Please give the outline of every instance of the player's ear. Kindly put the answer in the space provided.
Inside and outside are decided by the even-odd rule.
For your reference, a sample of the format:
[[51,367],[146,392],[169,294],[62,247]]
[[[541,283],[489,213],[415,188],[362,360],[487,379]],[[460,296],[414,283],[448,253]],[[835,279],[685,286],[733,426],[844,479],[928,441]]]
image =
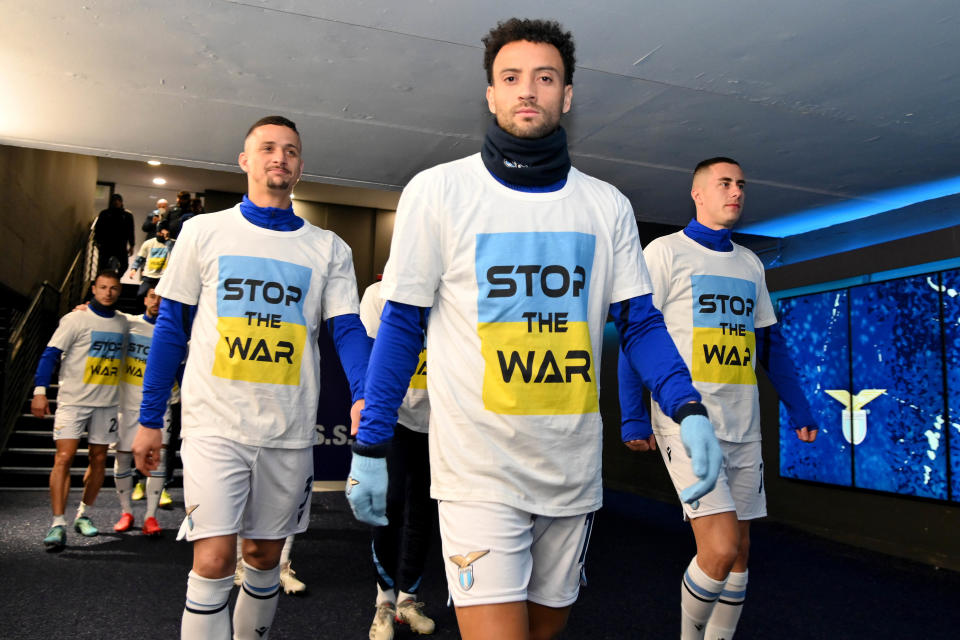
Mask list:
[[567,84],[564,88],[564,95],[562,113],[568,113],[572,105],[573,88],[572,84]]
[[245,152],[241,152],[238,156],[238,164],[244,172],[248,172],[247,161],[247,157]]
[[495,91],[493,85],[488,85],[486,92],[486,98],[488,105],[488,109],[492,114],[496,114],[495,95],[494,96]]

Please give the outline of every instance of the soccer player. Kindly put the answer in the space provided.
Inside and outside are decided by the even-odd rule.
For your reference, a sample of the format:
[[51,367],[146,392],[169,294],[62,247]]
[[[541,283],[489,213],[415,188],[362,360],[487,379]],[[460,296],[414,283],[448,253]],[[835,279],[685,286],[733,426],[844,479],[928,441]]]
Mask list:
[[132,448],[138,469],[146,473],[158,468],[167,395],[191,337],[182,388],[182,424],[186,539],[193,541],[193,566],[188,578],[181,633],[185,640],[230,638],[231,624],[227,605],[235,571],[237,534],[243,537],[244,580],[233,614],[234,638],[267,638],[276,608],[282,547],[287,536],[307,530],[309,519],[319,378],[318,328],[327,319],[354,397],[351,413],[358,420],[370,342],[358,317],[358,293],[350,248],[334,233],[310,225],[294,214],[290,195],[303,170],[300,138],[294,122],[280,116],[269,116],[254,123],[246,135],[238,163],[248,179],[248,194],[232,209],[196,218],[184,227],[157,291],[163,298],[147,363],[139,429]]
[[72,311],[64,316],[42,355],[35,376],[35,387],[30,413],[39,418],[50,414],[46,390],[57,362],[62,357],[59,379],[59,388],[53,433],[56,449],[54,465],[49,480],[53,522],[43,542],[50,551],[62,550],[66,542],[66,522],[64,514],[70,487],[70,470],[82,433],[87,430],[88,452],[88,466],[85,473],[83,495],[72,526],[83,536],[94,537],[99,533],[85,510],[95,502],[104,479],[107,447],[117,439],[118,392],[125,334],[127,330],[127,320],[113,309],[121,291],[120,278],[116,271],[99,272],[92,286],[93,299],[88,303],[90,312]]
[[[681,231],[652,241],[643,252],[653,283],[653,302],[662,313],[671,336],[690,369],[695,387],[702,395],[723,450],[723,467],[715,489],[695,504],[683,504],[684,518],[690,520],[698,549],[683,576],[681,592],[681,638],[732,639],[746,594],[750,521],[766,515],[759,406],[755,369],[758,360],[764,367],[791,416],[798,439],[813,443],[818,431],[798,383],[769,298],[762,263],[751,251],[731,241],[731,230],[740,218],[745,198],[745,175],[736,160],[717,156],[700,162],[694,170],[691,193],[697,216]],[[624,441],[634,450],[659,449],[677,491],[695,478],[669,411],[659,400],[652,404],[652,419],[636,401],[643,385],[632,365],[621,354],[619,376]]]
[[[132,508],[133,472],[134,468],[131,447],[137,431],[143,387],[143,378],[161,300],[152,286],[146,292],[144,298],[145,312],[138,316],[126,315],[128,326],[125,360],[123,364],[120,396],[119,431],[114,464],[114,481],[122,513],[113,530],[119,532],[129,531],[134,523]],[[147,479],[145,495],[147,503],[142,529],[143,535],[158,536],[161,531],[156,515],[165,476],[165,456],[161,455],[159,465]],[[169,438],[170,412],[168,407],[163,416],[163,443]]]
[[386,525],[387,456],[401,401],[417,364],[428,310],[427,359],[431,413],[430,432],[431,496],[437,499],[448,585],[463,638],[551,638],[561,632],[578,593],[594,511],[601,506],[601,422],[597,388],[602,331],[609,312],[616,321],[625,352],[671,416],[679,422],[701,477],[683,498],[693,500],[713,487],[720,460],[719,447],[689,374],[650,299],[651,285],[642,258],[636,224],[629,201],[615,188],[572,168],[560,117],[571,108],[575,51],[571,35],[553,21],[510,19],[492,30],[484,39],[487,106],[493,115],[480,153],[421,172],[406,186],[399,203],[390,256],[380,292],[386,301],[371,358],[363,413],[346,489],[356,517],[374,525]]
[[166,267],[174,242],[169,239],[169,225],[167,221],[162,221],[157,224],[155,237],[147,239],[141,246],[130,272],[131,278],[137,271],[142,269],[142,280],[138,292],[138,296],[143,296],[148,289],[155,288]]
[[[373,528],[372,554],[377,576],[376,612],[369,631],[369,640],[393,640],[395,621],[407,624],[417,633],[430,634],[435,630],[435,622],[422,612],[424,603],[418,601],[417,593],[421,585],[433,525],[437,516],[436,502],[430,498],[430,474],[428,444],[430,406],[426,386],[426,352],[424,348],[420,353],[418,363],[400,407],[392,445],[387,455],[388,485],[386,508],[387,525]],[[376,282],[365,290],[360,303],[360,316],[370,338],[376,339],[384,303],[380,294],[381,282]]]

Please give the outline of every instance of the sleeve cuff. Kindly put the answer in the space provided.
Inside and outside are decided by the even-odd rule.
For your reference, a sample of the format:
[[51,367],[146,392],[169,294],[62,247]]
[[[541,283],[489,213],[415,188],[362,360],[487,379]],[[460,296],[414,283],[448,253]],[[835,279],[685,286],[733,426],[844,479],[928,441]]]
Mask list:
[[42,386],[36,386],[34,389],[33,395],[41,395],[45,396],[47,395],[47,391],[46,387]]

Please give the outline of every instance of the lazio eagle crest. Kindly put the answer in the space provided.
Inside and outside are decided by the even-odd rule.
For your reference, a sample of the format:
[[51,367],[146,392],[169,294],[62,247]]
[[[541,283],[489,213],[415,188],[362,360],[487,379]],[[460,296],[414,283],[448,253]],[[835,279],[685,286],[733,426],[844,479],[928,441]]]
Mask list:
[[490,550],[482,550],[469,552],[465,557],[460,555],[452,555],[449,559],[459,567],[459,585],[466,591],[470,590],[474,584],[473,563],[480,558],[488,554]]

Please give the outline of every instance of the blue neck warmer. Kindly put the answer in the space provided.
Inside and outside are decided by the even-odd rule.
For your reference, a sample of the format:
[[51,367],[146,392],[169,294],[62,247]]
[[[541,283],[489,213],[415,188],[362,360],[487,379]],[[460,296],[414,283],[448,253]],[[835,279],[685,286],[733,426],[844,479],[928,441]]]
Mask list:
[[108,307],[101,304],[94,299],[91,299],[88,303],[88,307],[96,314],[105,318],[112,318],[115,314],[114,307]]
[[292,231],[301,228],[305,221],[295,215],[292,207],[284,209],[269,207],[259,207],[249,200],[248,196],[244,195],[240,206],[240,210],[245,219],[251,223],[262,228],[278,231]]
[[714,230],[700,223],[694,218],[683,230],[684,234],[706,248],[720,252],[729,252],[733,250],[733,244],[731,240],[732,231],[729,229]]
[[150,316],[146,313],[144,313],[142,317],[146,321],[151,324],[155,325],[156,324],[157,316]]

